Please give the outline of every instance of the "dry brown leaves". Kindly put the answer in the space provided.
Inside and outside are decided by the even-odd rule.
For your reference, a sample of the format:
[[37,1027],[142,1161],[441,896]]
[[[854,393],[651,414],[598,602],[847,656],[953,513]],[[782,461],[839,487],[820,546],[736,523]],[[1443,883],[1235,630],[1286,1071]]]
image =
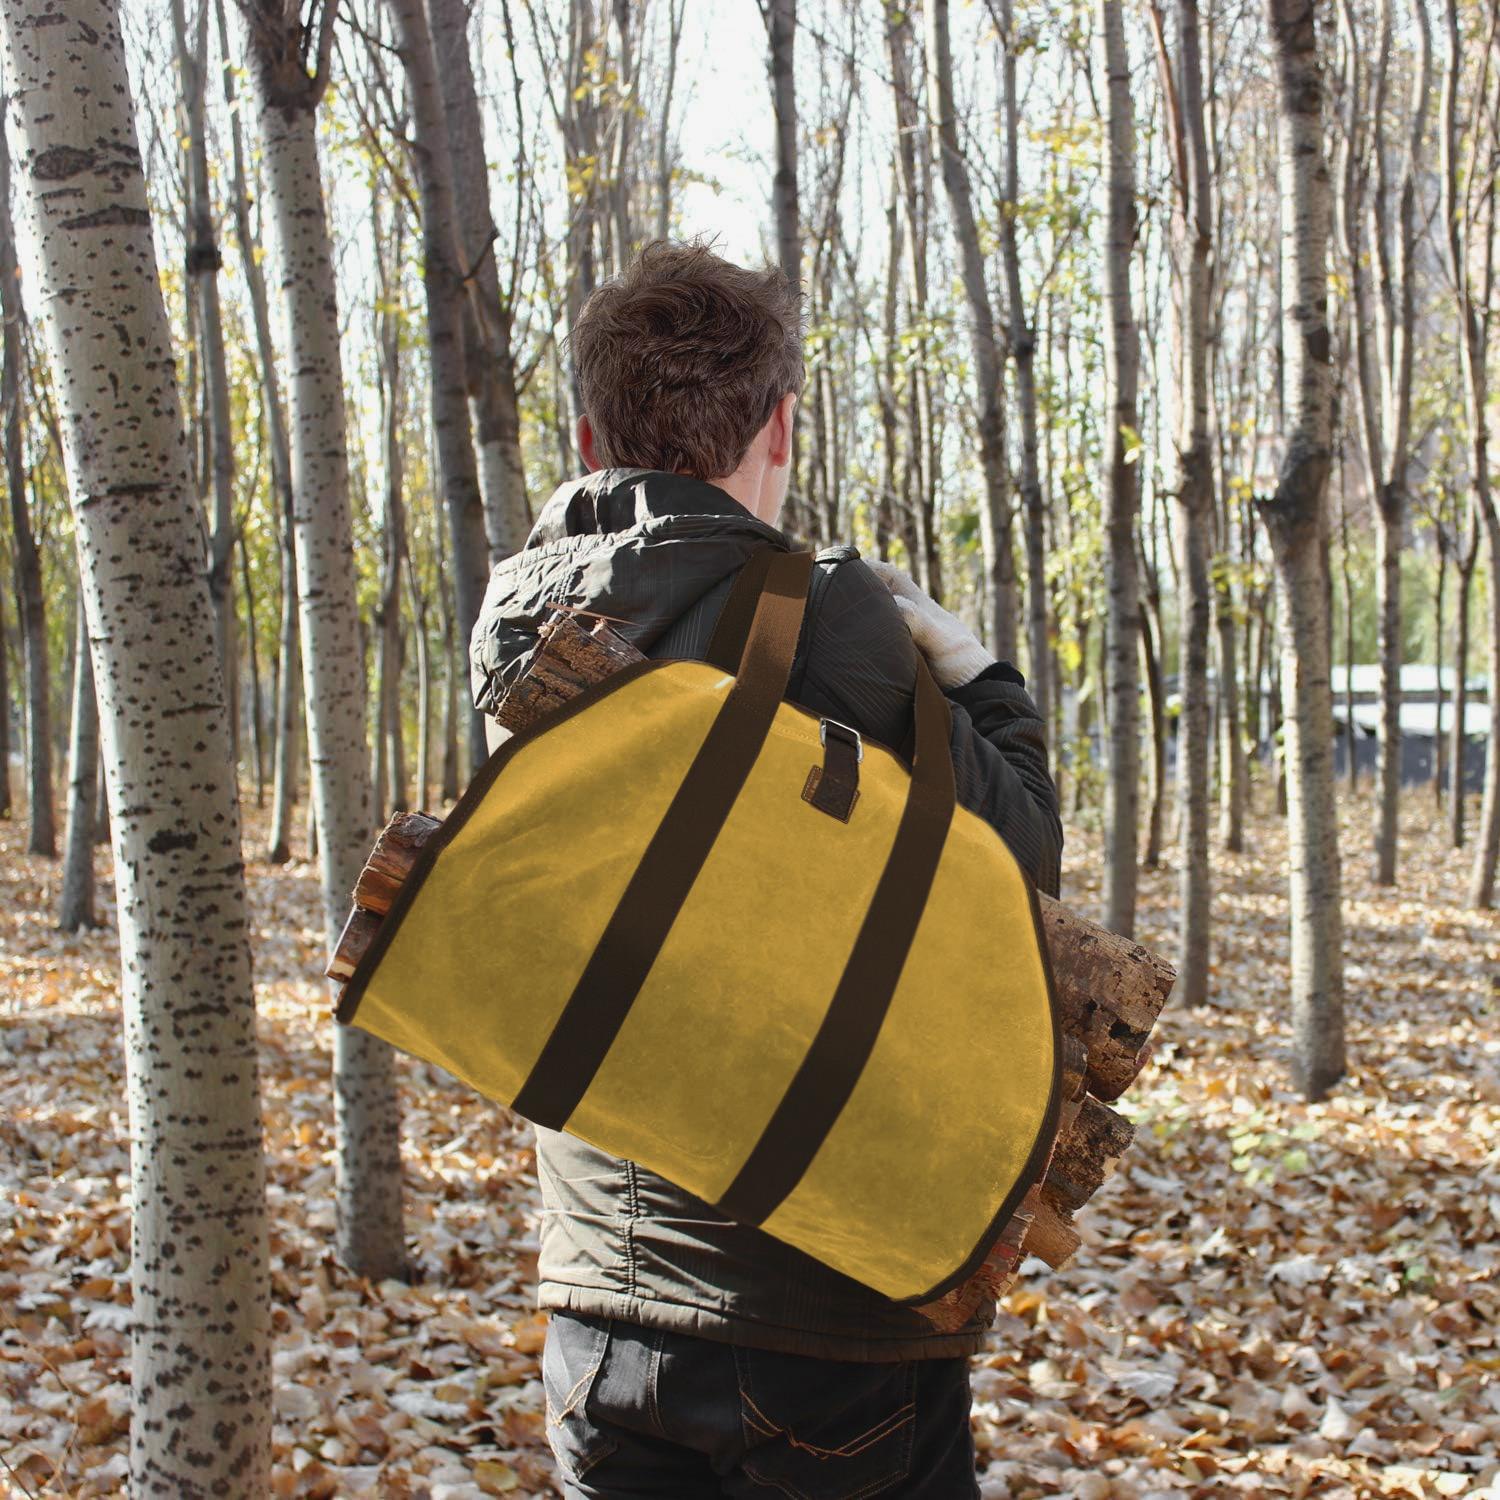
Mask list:
[[[1496,1226],[1500,1216],[1500,921],[1462,906],[1468,858],[1451,855],[1424,792],[1408,798],[1400,891],[1377,891],[1369,881],[1370,808],[1359,799],[1345,809],[1350,1075],[1323,1104],[1306,1106],[1289,1089],[1284,835],[1274,817],[1254,822],[1245,856],[1217,856],[1215,1004],[1201,1015],[1169,1010],[1159,1031],[1156,1065],[1125,1102],[1140,1131],[1124,1167],[1079,1217],[1085,1249],[1061,1274],[1032,1259],[974,1370],[974,1424],[986,1500],[1071,1494],[1085,1500],[1147,1500],[1176,1495],[1479,1496],[1500,1477],[1500,1296]],[[418,1280],[370,1286],[332,1260],[330,1053],[314,871],[301,861],[282,869],[250,866],[273,1234],[277,1496],[469,1497],[551,1495],[537,1363],[544,1325],[531,1312],[537,1203],[527,1135],[506,1114],[424,1065],[403,1064],[409,1230]],[[127,1149],[113,931],[64,938],[52,928],[58,870],[23,853],[23,829],[0,824],[0,1495],[122,1494],[128,1401]],[[1145,874],[1141,936],[1170,952],[1176,875]],[[1075,833],[1066,858],[1068,899],[1096,915],[1097,842]]]

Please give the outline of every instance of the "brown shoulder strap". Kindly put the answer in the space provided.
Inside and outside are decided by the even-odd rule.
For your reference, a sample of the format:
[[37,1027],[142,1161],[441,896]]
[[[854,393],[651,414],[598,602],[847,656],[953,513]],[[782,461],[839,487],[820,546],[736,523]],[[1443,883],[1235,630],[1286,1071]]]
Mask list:
[[737,672],[761,592],[772,558],[783,554],[771,543],[758,548],[742,566],[735,579],[715,626],[705,657],[708,662],[730,673]]

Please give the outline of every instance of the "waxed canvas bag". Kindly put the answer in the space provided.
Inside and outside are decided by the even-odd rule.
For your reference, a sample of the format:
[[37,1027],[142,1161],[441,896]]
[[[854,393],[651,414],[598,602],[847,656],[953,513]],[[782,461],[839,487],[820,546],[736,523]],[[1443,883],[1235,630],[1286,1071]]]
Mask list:
[[968,1276],[1045,1165],[1059,1111],[1059,1033],[1035,890],[996,830],[955,802],[948,703],[924,665],[918,668],[912,761],[784,699],[805,605],[813,555],[767,548],[743,568],[703,660],[644,659],[599,683],[497,748],[425,849],[345,989],[337,1017],[444,1068],[523,1115],[633,1161],[894,1299],[922,1304]]

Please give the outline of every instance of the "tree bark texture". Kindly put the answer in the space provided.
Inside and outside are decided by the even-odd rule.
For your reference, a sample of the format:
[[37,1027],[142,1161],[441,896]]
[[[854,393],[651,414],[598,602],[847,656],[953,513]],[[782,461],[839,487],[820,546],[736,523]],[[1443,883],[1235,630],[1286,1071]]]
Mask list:
[[968,166],[960,147],[953,92],[948,0],[928,0],[925,10],[927,28],[928,108],[958,246],[976,380],[976,415],[984,489],[979,508],[979,526],[984,563],[983,636],[996,656],[1007,661],[1016,658],[1016,613],[1014,561],[1010,537],[1010,495],[1003,376],[1003,352],[998,340],[972,199]]
[[1248,779],[1242,720],[1241,692],[1233,593],[1227,580],[1214,579],[1214,616],[1218,637],[1218,698],[1220,706],[1219,766],[1220,772],[1219,841],[1227,852],[1243,852],[1243,833]]
[[97,925],[93,860],[99,725],[85,606],[80,592],[75,629],[76,639],[70,741],[68,802],[64,865],[58,924],[64,932]]
[[776,166],[772,191],[779,263],[791,286],[800,286],[802,253],[798,171],[798,117],[795,72],[796,0],[767,0],[766,14],[769,48],[769,65],[776,139]]
[[[240,0],[246,11],[270,205],[276,230],[279,277],[287,307],[290,443],[305,713],[312,784],[310,811],[317,831],[325,923],[336,936],[348,890],[361,865],[372,824],[365,730],[365,677],[347,664],[361,660],[355,592],[343,391],[334,275],[314,126],[326,65],[327,30],[321,34],[319,75],[310,78],[303,63],[302,26],[287,22],[276,0]],[[402,1228],[399,1113],[391,1048],[371,1037],[341,1027],[335,1039],[335,1091],[338,1252],[349,1269],[374,1278],[400,1275],[406,1267]]]
[[222,265],[209,174],[205,116],[207,60],[208,6],[200,4],[195,31],[190,35],[182,0],[172,0],[171,11],[186,124],[187,190],[187,230],[184,268],[194,306],[200,351],[212,497],[211,525],[206,563],[215,612],[216,637],[226,688],[232,738],[238,748],[238,649],[233,567],[236,533],[234,513],[235,466],[230,411],[230,393],[218,277]]
[[1449,761],[1450,769],[1449,833],[1451,847],[1457,850],[1463,848],[1465,833],[1465,782],[1467,739],[1465,724],[1468,700],[1467,674],[1470,649],[1470,595],[1479,548],[1478,526],[1471,514],[1469,532],[1458,560],[1458,579],[1456,614],[1454,717],[1450,737]]
[[1201,1006],[1208,998],[1211,927],[1211,867],[1210,863],[1212,703],[1208,675],[1213,623],[1211,564],[1214,487],[1209,422],[1210,253],[1212,249],[1213,211],[1204,118],[1199,14],[1196,0],[1178,0],[1178,53],[1175,83],[1177,110],[1176,146],[1178,190],[1173,226],[1175,291],[1174,318],[1178,397],[1176,540],[1182,709],[1178,734],[1180,957],[1183,1001]]
[[[1489,650],[1488,700],[1492,716],[1478,832],[1469,892],[1471,904],[1482,910],[1493,906],[1496,859],[1500,852],[1500,765],[1494,716],[1500,701],[1500,586],[1500,526],[1488,468],[1488,348],[1494,279],[1495,185],[1491,183],[1472,221],[1468,201],[1459,191],[1457,103],[1462,58],[1457,0],[1447,0],[1445,15],[1449,44],[1449,65],[1445,75],[1442,108],[1444,215],[1447,222],[1449,262],[1457,292],[1466,415],[1468,424],[1473,505],[1482,534],[1490,582],[1487,639]],[[1483,250],[1481,280],[1476,287],[1469,256]],[[1476,230],[1485,236],[1477,248],[1474,243]]]
[[[384,818],[389,807],[403,808],[406,801],[401,750],[401,590],[405,543],[402,371],[399,318],[399,290],[382,255],[380,267],[380,304],[376,332],[384,457],[384,502],[380,528],[382,554],[379,592],[375,606],[377,708],[373,752],[373,804]],[[404,238],[398,208],[390,252],[390,263],[400,266]],[[375,215],[376,244],[382,244],[381,215],[377,204]]]
[[900,188],[902,238],[909,279],[908,321],[914,341],[907,365],[907,445],[904,487],[908,502],[906,519],[913,573],[929,596],[941,600],[943,594],[941,561],[936,524],[937,441],[932,403],[931,352],[928,312],[929,289],[927,240],[930,170],[927,134],[921,130],[921,114],[912,76],[913,35],[909,13],[897,6],[887,8],[886,37],[897,126],[896,164]]
[[235,85],[235,72],[222,0],[214,0],[224,62],[224,94],[230,109],[233,214],[237,242],[250,303],[260,378],[260,400],[268,438],[272,486],[278,505],[279,581],[280,602],[274,726],[272,817],[266,857],[273,864],[287,863],[291,855],[290,826],[297,798],[300,762],[299,708],[301,682],[296,585],[295,535],[290,446],[262,262],[262,248],[250,222],[250,192]]
[[1105,439],[1107,485],[1104,499],[1106,622],[1106,695],[1109,702],[1110,734],[1105,816],[1106,863],[1105,880],[1106,923],[1114,930],[1133,935],[1136,909],[1140,782],[1139,661],[1141,610],[1135,544],[1139,499],[1135,444],[1139,442],[1137,406],[1140,354],[1132,301],[1131,264],[1136,242],[1134,122],[1121,0],[1098,0],[1107,84],[1108,190],[1105,267],[1105,362],[1109,419]]
[[[1379,736],[1379,813],[1375,841],[1377,884],[1395,885],[1401,761],[1400,731],[1402,643],[1401,554],[1404,547],[1410,461],[1414,347],[1417,331],[1415,268],[1417,241],[1417,176],[1424,168],[1427,105],[1432,67],[1431,35],[1425,0],[1411,0],[1418,61],[1413,73],[1410,132],[1399,200],[1399,238],[1395,286],[1388,291],[1395,305],[1390,338],[1381,347],[1389,362],[1383,404],[1387,466],[1377,487],[1377,587],[1379,627],[1380,705]],[[1382,175],[1377,232],[1384,230],[1384,183]],[[1391,0],[1383,0],[1384,29],[1389,33]]]
[[11,702],[8,660],[8,647],[3,588],[4,580],[0,576],[0,818],[9,818],[12,814],[12,790],[10,772],[11,739],[10,732],[10,706]]
[[510,294],[502,294],[498,270],[498,233],[492,215],[482,120],[477,97],[468,30],[470,7],[464,0],[426,0],[438,75],[441,84],[452,165],[460,262],[467,290],[463,323],[466,374],[490,565],[518,550],[531,529],[521,443],[519,401],[512,339]]
[[[466,292],[459,260],[453,165],[447,122],[423,0],[387,0],[411,98],[415,142],[414,161],[422,208],[423,271],[426,296],[431,408],[439,481],[449,522],[453,552],[451,564],[459,639],[466,646],[478,616],[487,580],[489,549],[468,405],[468,381],[463,338]],[[468,767],[471,775],[486,759],[482,714],[471,708],[467,714]]]
[[1323,511],[1331,454],[1330,339],[1327,310],[1330,186],[1322,142],[1323,90],[1313,0],[1268,0],[1268,20],[1277,62],[1280,105],[1278,179],[1282,202],[1283,336],[1286,375],[1287,441],[1274,495],[1260,504],[1274,556],[1282,632],[1282,675],[1288,688],[1285,730],[1290,859],[1293,1081],[1309,1100],[1321,1099],[1345,1072],[1341,887],[1333,766],[1333,726]]
[[50,699],[50,674],[46,614],[40,558],[31,523],[23,449],[24,417],[22,406],[22,310],[15,235],[11,217],[9,145],[0,129],[0,317],[4,317],[0,345],[0,392],[6,477],[14,551],[14,573],[25,679],[25,766],[28,800],[28,852],[52,857],[56,851]]
[[1023,297],[1016,218],[1020,207],[1019,146],[1020,129],[1015,25],[1012,0],[999,0],[998,9],[1004,49],[1001,78],[1004,119],[1005,192],[999,208],[1001,249],[1006,273],[1010,351],[1015,364],[1017,403],[1021,427],[1020,496],[1024,515],[1027,577],[1028,684],[1043,723],[1049,722],[1049,595],[1046,576],[1046,507],[1039,466],[1037,396],[1035,372],[1036,334]]
[[252,743],[251,748],[257,807],[263,807],[265,799],[264,705],[260,665],[257,601],[244,534],[240,531],[236,548],[240,563],[240,581],[245,600],[246,622],[245,636],[248,656]]
[[113,0],[13,0],[0,15],[24,198],[35,223],[36,275],[57,393],[112,802],[131,1150],[132,1415],[130,1465],[132,1494],[260,1500],[271,1491],[268,1249],[252,988],[238,805],[222,671],[203,641],[212,617],[165,307],[162,300],[120,27]]

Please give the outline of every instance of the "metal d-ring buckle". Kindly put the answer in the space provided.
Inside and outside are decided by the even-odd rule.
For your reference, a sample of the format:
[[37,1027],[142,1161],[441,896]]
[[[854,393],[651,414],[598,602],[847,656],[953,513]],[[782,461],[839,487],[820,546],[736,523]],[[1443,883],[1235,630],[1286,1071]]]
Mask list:
[[827,731],[831,727],[842,731],[856,750],[856,764],[863,761],[863,746],[859,732],[850,726],[827,718],[820,718],[819,742],[822,747],[827,748]]

